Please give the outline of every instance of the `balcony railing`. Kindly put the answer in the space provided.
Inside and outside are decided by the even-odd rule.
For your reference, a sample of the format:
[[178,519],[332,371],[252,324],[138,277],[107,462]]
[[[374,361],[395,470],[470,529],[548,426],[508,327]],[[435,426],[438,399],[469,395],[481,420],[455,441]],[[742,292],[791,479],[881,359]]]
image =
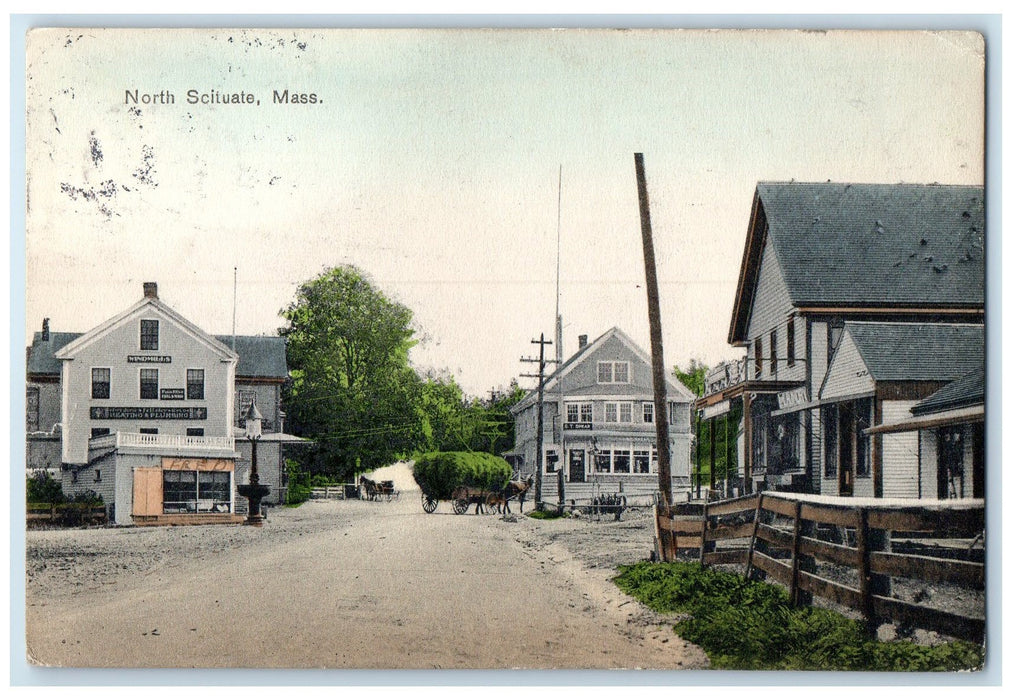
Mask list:
[[234,451],[235,447],[234,437],[227,436],[192,436],[173,434],[150,434],[118,432],[93,438],[89,441],[89,447],[93,449],[109,447],[132,447],[183,450],[213,450]]

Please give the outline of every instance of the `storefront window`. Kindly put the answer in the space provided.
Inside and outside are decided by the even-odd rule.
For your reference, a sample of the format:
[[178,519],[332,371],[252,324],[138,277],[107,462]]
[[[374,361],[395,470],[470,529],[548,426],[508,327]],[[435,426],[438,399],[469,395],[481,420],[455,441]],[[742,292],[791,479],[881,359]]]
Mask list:
[[229,471],[220,471],[164,470],[163,475],[163,513],[229,512],[231,484]]
[[634,473],[642,474],[646,474],[650,472],[650,452],[645,450],[638,450],[633,452],[633,469]]
[[630,450],[614,450],[613,455],[613,462],[612,467],[614,473],[630,473]]

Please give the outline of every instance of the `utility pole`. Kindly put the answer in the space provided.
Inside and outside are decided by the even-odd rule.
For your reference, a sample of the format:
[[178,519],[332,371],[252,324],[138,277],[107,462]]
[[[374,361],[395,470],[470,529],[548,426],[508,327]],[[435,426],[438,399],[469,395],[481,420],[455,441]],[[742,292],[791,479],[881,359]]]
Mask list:
[[659,299],[648,198],[643,157],[643,153],[635,153],[634,158],[637,180],[645,268],[646,284],[651,341],[656,435],[658,454],[658,480],[664,509],[669,508],[672,502],[670,463],[670,452],[666,388],[666,372],[664,367]]
[[544,332],[540,334],[540,339],[532,339],[531,344],[539,344],[539,358],[520,358],[522,362],[538,362],[538,374],[521,374],[522,377],[538,378],[538,410],[536,442],[535,508],[540,510],[542,499],[543,444],[544,417],[543,413],[544,403],[544,372],[546,363],[552,360],[545,360],[545,345],[551,345],[553,341],[545,340]]

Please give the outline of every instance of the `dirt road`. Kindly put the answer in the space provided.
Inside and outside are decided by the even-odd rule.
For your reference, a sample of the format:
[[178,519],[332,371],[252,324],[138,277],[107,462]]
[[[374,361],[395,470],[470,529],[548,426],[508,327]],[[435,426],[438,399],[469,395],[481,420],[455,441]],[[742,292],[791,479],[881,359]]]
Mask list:
[[[522,517],[513,522],[494,516],[454,515],[446,502],[431,516],[422,512],[418,492],[408,492],[392,504],[357,501],[310,502],[297,509],[274,509],[265,528],[217,527],[104,529],[28,532],[27,637],[30,660],[41,665],[112,667],[426,668],[700,668],[708,664],[702,652],[671,633],[671,620],[655,615],[618,591],[608,579],[615,574],[603,553],[617,551],[605,523],[541,522]],[[651,536],[644,525],[613,525],[638,528],[632,544],[623,536],[619,548],[646,554]],[[601,534],[602,547],[593,553],[585,544]],[[571,550],[584,549],[589,556],[575,557]]]

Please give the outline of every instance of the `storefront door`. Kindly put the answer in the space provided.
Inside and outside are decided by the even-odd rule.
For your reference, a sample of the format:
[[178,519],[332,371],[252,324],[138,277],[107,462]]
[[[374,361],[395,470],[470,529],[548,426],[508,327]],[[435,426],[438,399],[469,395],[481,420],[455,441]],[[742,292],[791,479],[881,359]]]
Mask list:
[[582,449],[571,449],[569,452],[569,482],[585,482],[585,460],[586,452]]

